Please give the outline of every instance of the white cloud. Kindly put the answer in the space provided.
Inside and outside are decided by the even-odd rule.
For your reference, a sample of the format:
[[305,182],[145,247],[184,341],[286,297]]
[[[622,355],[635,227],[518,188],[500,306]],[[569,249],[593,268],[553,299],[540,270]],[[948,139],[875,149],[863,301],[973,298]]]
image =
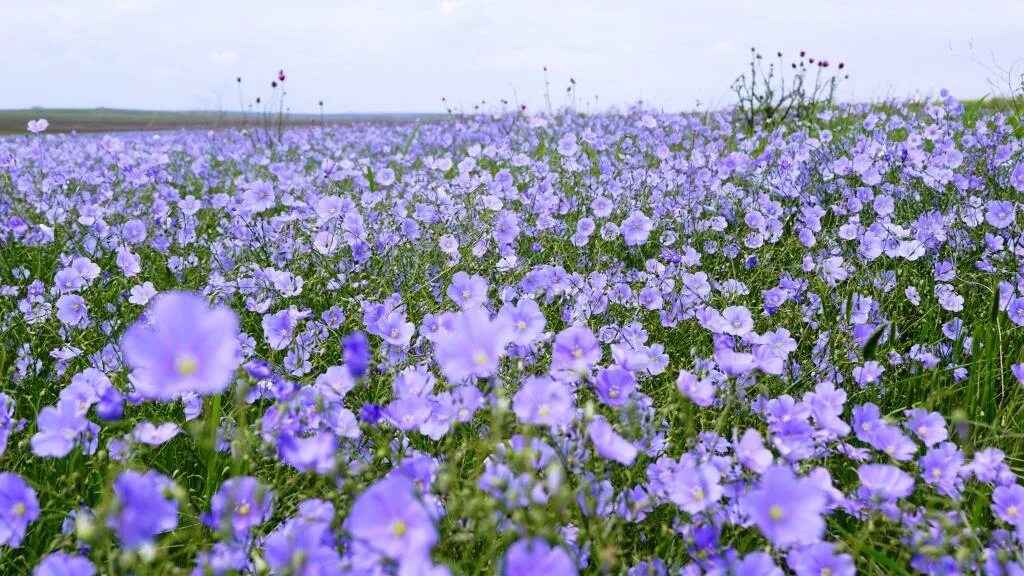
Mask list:
[[228,65],[235,63],[238,59],[238,55],[233,51],[227,50],[228,51],[214,52],[208,52],[208,60],[217,64]]

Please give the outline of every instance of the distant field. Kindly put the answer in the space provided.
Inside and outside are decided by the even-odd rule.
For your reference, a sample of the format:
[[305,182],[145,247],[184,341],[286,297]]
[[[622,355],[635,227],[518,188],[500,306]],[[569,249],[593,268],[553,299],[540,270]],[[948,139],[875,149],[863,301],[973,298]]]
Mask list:
[[[260,125],[267,121],[276,122],[276,117],[266,119],[260,115],[231,112],[183,111],[153,111],[99,108],[95,109],[42,109],[0,110],[0,134],[20,134],[26,132],[26,122],[43,117],[48,120],[50,125],[47,131],[56,133],[156,130],[171,130],[183,128],[220,128],[232,126]],[[324,122],[333,124],[364,121],[402,122],[443,118],[444,114],[430,114],[408,113],[397,114],[381,113],[361,114],[334,114],[321,116],[317,114],[292,114],[287,116],[285,122],[289,125],[313,125]]]

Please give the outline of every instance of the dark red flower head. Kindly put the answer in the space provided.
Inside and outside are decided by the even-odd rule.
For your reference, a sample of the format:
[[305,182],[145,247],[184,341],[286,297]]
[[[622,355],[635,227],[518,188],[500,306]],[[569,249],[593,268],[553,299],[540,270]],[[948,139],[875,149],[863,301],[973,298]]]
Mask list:
[[283,70],[283,69],[278,71],[278,79],[280,82],[284,82],[286,78],[286,76]]

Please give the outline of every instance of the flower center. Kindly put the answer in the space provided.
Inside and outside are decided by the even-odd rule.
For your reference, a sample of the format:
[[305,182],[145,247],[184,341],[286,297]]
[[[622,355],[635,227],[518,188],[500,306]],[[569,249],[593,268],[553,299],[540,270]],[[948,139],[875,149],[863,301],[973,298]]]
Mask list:
[[576,359],[580,359],[583,355],[583,351],[579,348],[577,346],[572,352],[573,357]]
[[705,498],[705,494],[702,488],[695,488],[693,491],[693,495],[696,500],[701,501]]
[[483,352],[479,352],[473,356],[474,363],[478,366],[482,366],[488,363],[489,358],[487,354]]
[[19,517],[24,515],[26,511],[26,507],[24,503],[18,502],[13,507],[14,515]]
[[547,417],[550,413],[550,408],[547,404],[543,404],[538,407],[537,414],[542,417]]
[[402,520],[395,520],[391,526],[391,532],[394,536],[401,537],[407,532],[407,527],[406,523]]
[[179,375],[184,376],[188,376],[192,375],[197,371],[198,363],[195,357],[187,353],[183,353],[178,355],[175,361],[175,368]]
[[251,510],[250,505],[246,502],[242,502],[237,505],[236,509],[236,513],[242,516],[248,515]]
[[1017,506],[1010,505],[1007,510],[1007,514],[1012,517],[1016,517],[1018,513],[1018,509]]
[[521,331],[525,330],[526,326],[526,324],[524,321],[520,320],[517,324],[517,328],[520,332]]
[[782,520],[784,516],[784,512],[782,508],[778,505],[772,505],[769,510],[769,517],[774,521],[778,521]]

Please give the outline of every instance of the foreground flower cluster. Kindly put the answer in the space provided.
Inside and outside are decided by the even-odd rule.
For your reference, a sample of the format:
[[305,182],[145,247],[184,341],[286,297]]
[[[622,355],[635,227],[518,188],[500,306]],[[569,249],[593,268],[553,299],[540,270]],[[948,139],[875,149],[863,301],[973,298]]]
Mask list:
[[598,574],[844,575],[856,573],[1024,574],[1024,352],[1024,242],[1017,213],[1024,186],[1024,145],[1007,116],[980,113],[947,98],[922,105],[852,106],[824,113],[818,122],[747,136],[733,131],[730,115],[659,115],[640,110],[595,116],[465,118],[443,123],[294,130],[269,146],[237,132],[33,137],[0,141],[0,572],[42,574]]

